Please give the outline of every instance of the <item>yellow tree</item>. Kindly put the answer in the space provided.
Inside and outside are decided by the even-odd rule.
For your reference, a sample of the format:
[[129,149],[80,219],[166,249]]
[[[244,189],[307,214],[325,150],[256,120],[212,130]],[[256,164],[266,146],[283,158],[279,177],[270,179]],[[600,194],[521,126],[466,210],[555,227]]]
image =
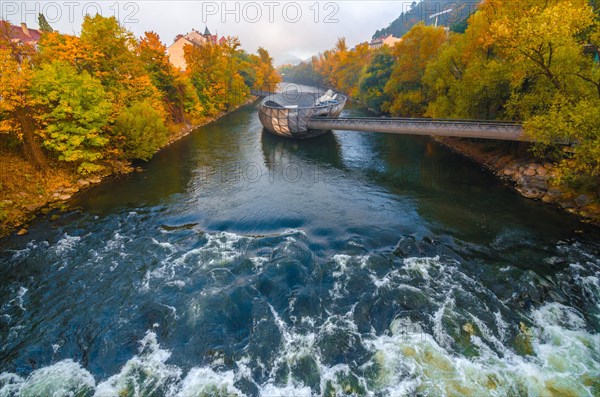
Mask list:
[[323,78],[326,84],[339,89],[340,76],[339,73],[341,65],[344,63],[348,55],[348,50],[345,38],[338,38],[335,47],[331,50],[327,50],[317,58],[313,58],[313,65],[315,69]]
[[429,101],[425,115],[436,118],[470,118],[487,119],[504,118],[505,111],[504,107],[510,96],[510,65],[503,58],[498,55],[494,42],[490,38],[490,20],[484,12],[480,11],[472,15],[469,19],[467,28],[464,34],[451,34],[449,41],[444,44],[436,58],[428,65],[423,79],[427,89]]
[[278,83],[281,82],[281,77],[274,68],[272,62],[273,61],[267,50],[260,46],[257,51],[258,55],[253,57],[256,80],[255,80],[253,88],[268,91],[274,91]]
[[228,36],[223,43],[216,47],[221,49],[221,51],[224,58],[225,69],[225,73],[224,77],[226,86],[225,108],[228,109],[243,103],[249,94],[248,90],[250,88],[246,86],[243,78],[240,73],[242,63],[239,55],[241,52],[240,48],[241,44],[238,38],[234,36],[232,37]]
[[372,54],[368,43],[360,43],[354,48],[344,54],[344,56],[340,56],[339,63],[336,68],[337,84],[336,88],[346,93],[351,97],[358,98],[360,91],[360,87],[359,85],[360,79],[371,60]]
[[437,28],[420,23],[412,27],[407,34],[403,36],[402,41],[396,44],[393,50],[395,61],[392,73],[384,91],[392,99],[383,105],[383,109],[394,115],[401,116],[421,116],[425,113],[426,105],[426,99],[423,81],[427,65],[437,57],[440,48],[447,39],[447,33],[442,27]]
[[29,94],[33,74],[31,60],[35,53],[34,48],[28,45],[19,45],[13,39],[11,27],[6,21],[0,21],[0,133],[8,134],[12,138],[17,140],[21,143],[26,157],[36,166],[41,169],[45,169],[46,161],[36,134],[35,116],[36,104],[33,98]]
[[55,31],[43,34],[38,44],[39,52],[37,59],[40,64],[50,63],[54,61],[60,61],[68,63],[75,67],[80,72],[85,70],[91,73],[98,69],[98,60],[102,57],[102,53],[96,50],[86,42],[82,41],[79,37],[71,35],[66,35]]
[[144,36],[141,37],[138,44],[138,55],[144,66],[153,84],[161,94],[165,107],[169,110],[170,116],[175,122],[181,122],[185,120],[186,102],[190,94],[183,76],[172,66],[166,53],[166,47],[160,40],[159,35],[154,32],[145,32]]
[[525,119],[541,112],[548,110],[556,93],[576,98],[583,94],[588,95],[590,89],[597,90],[594,85],[577,76],[584,61],[582,36],[595,25],[595,16],[587,0],[524,0],[516,2],[498,2],[498,0],[488,0],[481,9],[493,19],[491,26],[491,38],[499,49],[503,57],[511,64],[512,74],[513,96],[509,105],[509,110],[514,117]]
[[227,95],[227,87],[226,74],[227,64],[222,46],[217,45],[208,44],[199,47],[187,44],[184,48],[184,55],[187,66],[186,73],[195,89],[201,105],[208,115],[214,115],[226,109]]

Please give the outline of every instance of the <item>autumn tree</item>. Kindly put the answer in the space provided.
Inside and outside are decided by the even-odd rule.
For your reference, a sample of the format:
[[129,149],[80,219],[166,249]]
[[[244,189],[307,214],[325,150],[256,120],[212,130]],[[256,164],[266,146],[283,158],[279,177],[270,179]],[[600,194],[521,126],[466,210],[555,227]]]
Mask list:
[[143,64],[154,86],[159,90],[162,95],[163,101],[170,114],[171,118],[176,122],[182,122],[185,118],[186,87],[179,74],[170,63],[166,51],[166,47],[160,40],[159,36],[154,32],[145,32],[144,36],[140,39],[138,47],[139,57]]
[[425,113],[427,102],[423,80],[427,66],[438,54],[440,48],[447,38],[447,34],[443,27],[437,28],[419,23],[412,28],[393,49],[393,54],[395,61],[390,78],[383,91],[392,99],[383,105],[383,109],[396,116],[421,116]]
[[451,34],[450,40],[441,47],[438,56],[427,66],[423,81],[427,89],[429,101],[425,115],[436,118],[490,119],[505,118],[505,106],[510,97],[510,66],[503,58],[498,55],[498,50],[491,39],[490,22],[489,18],[482,12],[477,12],[470,17],[467,29],[464,34]]
[[184,56],[188,67],[186,72],[195,89],[201,105],[208,115],[213,115],[242,103],[248,95],[248,89],[240,73],[241,63],[239,54],[241,50],[239,48],[240,44],[238,39],[234,37],[228,37],[223,44],[208,44],[200,46],[188,45],[184,47]]
[[120,25],[115,17],[105,17],[98,15],[92,17],[87,14],[82,24],[81,41],[94,55],[95,62],[91,71],[92,75],[100,80],[107,91],[112,94],[116,113],[134,102],[146,100],[150,102],[155,109],[164,114],[165,113],[161,95],[152,82],[150,77],[146,71],[143,63],[136,52],[138,44],[132,33]]
[[196,91],[200,103],[207,115],[214,115],[226,109],[227,84],[226,79],[226,68],[225,57],[221,47],[222,46],[209,44],[201,46],[186,45],[184,48],[184,55],[187,66],[186,72],[190,80]]
[[335,46],[332,50],[327,50],[313,61],[313,65],[315,69],[323,78],[325,83],[334,87],[339,87],[340,77],[340,68],[345,62],[348,55],[348,49],[345,38],[338,38]]
[[[514,118],[524,120],[526,132],[536,139],[535,152],[544,155],[560,153],[561,177],[567,181],[586,184],[600,189],[600,128],[597,117],[600,107],[600,69],[591,56],[585,54],[584,49],[585,44],[600,37],[600,29],[598,19],[587,0],[528,0],[517,3],[500,4],[495,1],[489,0],[482,10],[492,17],[492,38],[511,67],[512,95],[507,104],[508,113]],[[567,154],[556,150],[556,144],[564,141],[576,143],[573,150]]]
[[513,95],[508,105],[509,113],[515,118],[524,119],[549,109],[555,94],[577,97],[585,93],[587,95],[592,88],[598,96],[597,85],[600,81],[587,81],[578,76],[582,70],[589,70],[583,51],[582,34],[591,29],[595,22],[594,13],[586,0],[553,0],[549,1],[529,0],[507,3],[489,0],[481,10],[494,20],[491,25],[492,39],[505,59],[510,63],[512,71],[511,82],[513,89]]
[[31,87],[32,95],[40,106],[41,110],[38,118],[42,127],[41,134],[45,147],[57,154],[57,159],[76,165],[78,173],[85,174],[95,172],[101,169],[99,162],[103,157],[102,149],[109,141],[107,134],[106,127],[112,106],[101,83],[86,71],[80,73],[71,65],[61,61],[56,61],[36,70]]
[[[225,72],[226,90],[226,101],[225,105],[227,109],[240,105],[249,96],[249,88],[244,83],[244,78],[239,74],[240,66],[239,58],[237,55],[241,50],[241,44],[238,38],[228,36],[223,43],[218,46],[222,48],[224,59],[224,63],[226,66]],[[265,54],[268,58],[268,53]]]
[[18,43],[13,39],[10,24],[0,20],[0,132],[19,142],[27,158],[36,166],[41,169],[46,169],[46,163],[44,155],[41,149],[39,139],[36,134],[37,127],[34,122],[36,109],[36,104],[29,94],[33,73],[31,60],[36,55],[33,46]]
[[361,76],[359,84],[359,88],[360,92],[359,97],[368,107],[377,111],[381,111],[383,103],[390,100],[388,96],[384,91],[386,85],[391,75],[394,60],[391,49],[387,45],[376,50],[376,51],[364,72]]
[[277,84],[281,81],[281,77],[277,72],[273,66],[273,60],[266,49],[259,47],[257,52],[259,56],[252,56],[251,60],[254,71],[255,79],[252,88],[260,90],[270,91],[274,91]]
[[36,58],[39,64],[50,63],[54,61],[60,61],[68,63],[75,67],[79,72],[86,71],[91,74],[95,74],[99,67],[97,63],[102,53],[96,50],[89,44],[83,41],[77,36],[62,34],[58,32],[49,32],[41,36],[38,46],[39,53]]
[[154,109],[151,103],[147,102],[136,102],[119,114],[116,120],[114,129],[117,134],[125,138],[124,142],[122,145],[124,157],[128,159],[136,159],[147,160],[151,158],[157,150],[165,144],[168,138],[168,131],[164,123],[161,113]]
[[369,47],[368,43],[361,43],[351,50],[346,50],[344,56],[339,55],[339,64],[337,64],[335,69],[337,76],[336,88],[344,92],[354,98],[358,98],[360,90],[359,81],[371,59],[372,53]]

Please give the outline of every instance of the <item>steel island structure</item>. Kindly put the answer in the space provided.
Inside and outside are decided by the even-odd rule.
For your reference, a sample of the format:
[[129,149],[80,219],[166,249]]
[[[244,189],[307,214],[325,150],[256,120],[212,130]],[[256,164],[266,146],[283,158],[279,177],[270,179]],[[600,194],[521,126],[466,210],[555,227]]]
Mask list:
[[318,136],[327,132],[328,130],[310,128],[309,119],[333,119],[339,116],[345,105],[347,97],[329,90],[323,95],[316,93],[295,90],[269,94],[261,101],[259,109],[259,118],[263,126],[270,132],[276,135],[294,138],[309,138]]

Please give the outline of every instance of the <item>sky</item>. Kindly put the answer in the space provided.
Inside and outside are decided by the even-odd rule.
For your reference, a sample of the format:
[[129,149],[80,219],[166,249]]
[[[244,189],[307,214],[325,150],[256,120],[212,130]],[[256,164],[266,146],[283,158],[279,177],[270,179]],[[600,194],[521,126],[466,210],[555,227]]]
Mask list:
[[121,23],[139,37],[146,31],[156,31],[166,45],[170,45],[177,34],[184,34],[194,29],[204,32],[206,25],[213,34],[221,36],[238,36],[244,49],[249,52],[255,52],[259,46],[266,48],[275,59],[275,63],[280,63],[290,55],[305,59],[334,46],[338,37],[345,37],[350,47],[365,41],[369,41],[376,30],[385,27],[411,6],[412,1],[366,1],[354,0],[332,1],[279,1],[275,0],[255,1],[203,1],[197,0],[179,1],[157,0],[133,1],[100,0],[90,1],[58,1],[0,0],[0,18],[15,24],[26,22],[29,27],[37,28],[37,12],[43,12],[53,28],[63,33],[79,34],[83,15],[100,13],[105,16],[117,16]]

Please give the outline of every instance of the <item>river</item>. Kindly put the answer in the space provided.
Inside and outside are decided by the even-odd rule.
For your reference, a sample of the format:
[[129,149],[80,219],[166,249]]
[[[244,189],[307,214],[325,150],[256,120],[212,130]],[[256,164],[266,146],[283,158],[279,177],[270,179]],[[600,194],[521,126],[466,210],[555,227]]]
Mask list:
[[[338,131],[306,142],[280,139],[263,132],[254,103],[199,129],[157,154],[141,171],[107,181],[76,196],[70,203],[75,210],[38,219],[26,235],[0,240],[0,396],[175,396],[444,395],[499,396],[600,395],[600,231],[549,207],[524,199],[479,167],[426,138]],[[342,116],[368,116],[367,110],[349,104]]]

